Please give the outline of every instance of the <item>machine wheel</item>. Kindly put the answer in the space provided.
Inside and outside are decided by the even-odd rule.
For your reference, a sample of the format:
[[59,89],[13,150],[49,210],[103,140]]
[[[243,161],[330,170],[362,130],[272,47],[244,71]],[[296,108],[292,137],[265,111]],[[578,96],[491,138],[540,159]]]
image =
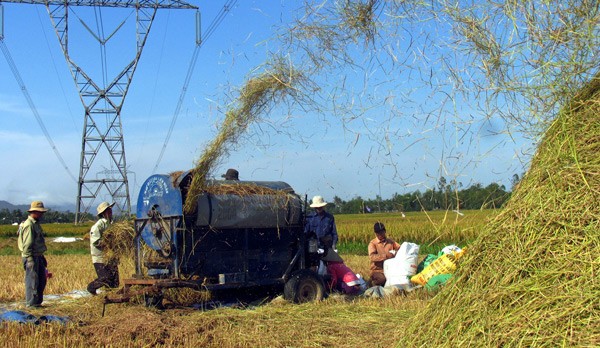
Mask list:
[[325,294],[325,288],[322,280],[319,275],[312,271],[307,269],[296,271],[285,284],[284,289],[284,298],[291,302],[298,303],[302,303],[314,301],[319,301],[323,299]]

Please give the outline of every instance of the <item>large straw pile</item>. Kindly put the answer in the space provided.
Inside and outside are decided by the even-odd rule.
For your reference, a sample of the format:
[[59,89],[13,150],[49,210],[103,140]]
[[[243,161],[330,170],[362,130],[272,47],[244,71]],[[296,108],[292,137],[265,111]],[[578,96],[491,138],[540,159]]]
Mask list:
[[600,340],[600,140],[600,78],[590,83],[557,118],[546,133],[528,172],[504,210],[471,246],[456,275],[454,282],[434,298],[425,311],[418,314],[406,330],[397,335],[407,341],[402,344],[409,347],[426,346],[600,346]]
[[189,213],[194,211],[197,197],[205,188],[208,173],[222,156],[227,153],[226,145],[235,143],[251,124],[255,121],[270,107],[276,102],[284,98],[295,91],[293,86],[297,83],[301,76],[296,70],[280,62],[269,71],[247,81],[240,93],[237,106],[226,113],[225,119],[216,138],[208,145],[193,169],[193,177],[187,195],[184,207],[184,211]]

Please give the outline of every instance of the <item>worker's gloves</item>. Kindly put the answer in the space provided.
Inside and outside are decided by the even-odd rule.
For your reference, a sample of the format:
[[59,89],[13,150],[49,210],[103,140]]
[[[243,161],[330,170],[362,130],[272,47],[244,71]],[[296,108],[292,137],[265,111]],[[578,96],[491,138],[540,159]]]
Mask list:
[[34,265],[34,261],[33,257],[28,257],[26,260],[26,265],[25,263],[26,269],[33,269]]

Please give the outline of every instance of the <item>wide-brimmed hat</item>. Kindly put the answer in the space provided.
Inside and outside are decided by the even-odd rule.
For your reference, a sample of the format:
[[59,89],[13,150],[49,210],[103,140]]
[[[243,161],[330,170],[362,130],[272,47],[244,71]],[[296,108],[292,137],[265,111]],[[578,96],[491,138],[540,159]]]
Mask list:
[[318,196],[318,195],[313,197],[312,202],[310,205],[311,208],[315,208],[322,207],[326,206],[328,204],[324,199],[322,196]]
[[321,256],[321,260],[325,262],[344,262],[337,252],[335,252],[333,248],[329,248],[326,253],[322,258]]
[[30,209],[27,211],[30,212],[35,212],[33,211],[40,212],[46,212],[49,210],[45,208],[43,202],[41,201],[33,201],[31,204]]
[[225,178],[225,180],[239,180],[239,172],[235,169],[230,168],[230,169],[227,170],[225,174],[222,175],[223,178]]
[[98,216],[103,214],[106,209],[111,208],[116,204],[114,203],[110,204],[107,202],[103,202],[99,204],[97,208],[97,214]]

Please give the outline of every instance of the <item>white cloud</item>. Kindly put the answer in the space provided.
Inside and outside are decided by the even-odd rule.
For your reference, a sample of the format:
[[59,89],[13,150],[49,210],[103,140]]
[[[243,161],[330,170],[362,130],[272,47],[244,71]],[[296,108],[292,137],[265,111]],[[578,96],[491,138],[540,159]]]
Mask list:
[[18,101],[23,100],[23,102],[17,102],[16,96],[12,96],[0,94],[0,113],[4,114],[3,117],[8,117],[7,113],[8,114],[22,115],[31,114],[31,109],[24,103],[24,98],[20,94]]

